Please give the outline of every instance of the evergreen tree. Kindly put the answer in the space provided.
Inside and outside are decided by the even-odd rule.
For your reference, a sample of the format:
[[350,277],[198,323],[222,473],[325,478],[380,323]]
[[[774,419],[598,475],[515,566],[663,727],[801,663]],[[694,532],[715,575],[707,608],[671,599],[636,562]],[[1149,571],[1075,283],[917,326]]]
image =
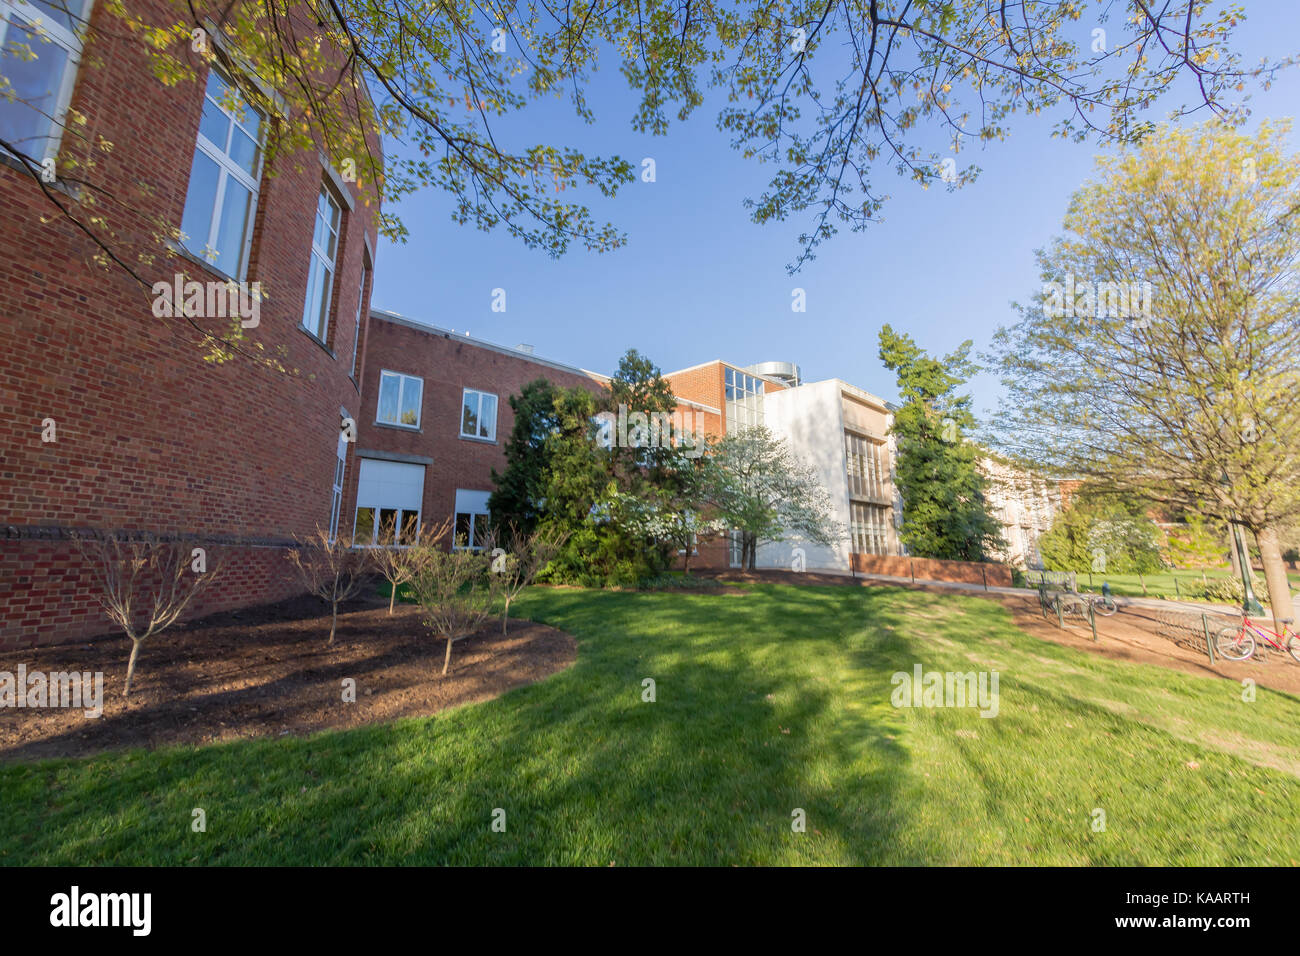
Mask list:
[[898,536],[912,555],[931,558],[982,561],[1001,546],[999,524],[989,513],[984,490],[986,481],[977,466],[979,447],[964,437],[975,428],[971,396],[956,392],[976,369],[969,360],[970,340],[942,359],[931,358],[909,336],[886,325],[881,330],[879,356],[885,367],[896,373],[902,406],[894,413],[892,432],[898,446],[897,483],[903,502],[903,522]]

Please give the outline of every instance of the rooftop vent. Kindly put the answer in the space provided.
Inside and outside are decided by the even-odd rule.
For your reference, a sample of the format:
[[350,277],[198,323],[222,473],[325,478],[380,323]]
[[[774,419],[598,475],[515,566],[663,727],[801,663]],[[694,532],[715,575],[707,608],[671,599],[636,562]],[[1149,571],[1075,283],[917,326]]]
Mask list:
[[515,347],[517,351],[530,355],[534,353],[534,346],[530,344],[520,343]]

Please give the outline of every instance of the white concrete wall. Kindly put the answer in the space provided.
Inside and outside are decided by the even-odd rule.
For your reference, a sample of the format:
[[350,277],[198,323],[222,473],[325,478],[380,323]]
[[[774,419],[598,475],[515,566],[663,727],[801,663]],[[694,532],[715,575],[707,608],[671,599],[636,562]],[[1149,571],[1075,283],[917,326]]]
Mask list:
[[832,518],[843,527],[843,538],[829,547],[794,537],[785,541],[760,545],[756,558],[758,567],[790,569],[795,546],[805,549],[806,570],[849,569],[850,544],[848,530],[850,515],[842,414],[841,383],[833,379],[764,395],[764,423],[777,437],[785,439],[793,455],[812,469],[828,492],[832,508]]

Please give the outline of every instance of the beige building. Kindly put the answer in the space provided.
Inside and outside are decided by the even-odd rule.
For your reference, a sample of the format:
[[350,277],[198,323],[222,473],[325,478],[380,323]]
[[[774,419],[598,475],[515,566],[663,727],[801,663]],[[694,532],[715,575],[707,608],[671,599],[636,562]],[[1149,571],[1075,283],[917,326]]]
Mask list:
[[1056,516],[1063,508],[1067,499],[1060,481],[1045,478],[1015,467],[1001,458],[985,457],[978,463],[987,480],[986,495],[990,513],[1000,522],[1005,548],[996,558],[1021,569],[1042,569],[1042,560],[1039,545],[1040,538],[1051,526]]

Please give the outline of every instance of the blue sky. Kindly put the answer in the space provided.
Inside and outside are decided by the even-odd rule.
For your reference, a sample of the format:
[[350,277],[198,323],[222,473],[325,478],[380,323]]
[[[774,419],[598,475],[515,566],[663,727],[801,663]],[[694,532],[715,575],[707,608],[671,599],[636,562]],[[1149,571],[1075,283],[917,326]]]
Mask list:
[[[598,121],[587,127],[549,103],[494,128],[512,144],[576,144],[587,152],[656,159],[657,182],[633,182],[611,203],[588,197],[600,220],[612,219],[630,238],[623,249],[599,255],[576,249],[557,261],[499,232],[488,233],[451,223],[452,197],[430,188],[394,206],[411,233],[406,244],[380,243],[372,305],[500,344],[531,343],[539,356],[609,373],[629,346],[638,349],[668,371],[719,358],[743,365],[770,360],[795,361],[808,382],[836,376],[891,400],[897,396],[893,378],[877,359],[876,332],[886,322],[913,335],[923,347],[942,355],[968,337],[982,348],[999,325],[1014,320],[1011,301],[1026,301],[1040,283],[1032,254],[1058,231],[1070,194],[1090,175],[1097,146],[1050,138],[1052,118],[1013,116],[1008,140],[961,152],[957,160],[982,167],[978,181],[953,193],[935,187],[926,191],[882,165],[874,175],[874,186],[890,195],[880,222],[857,234],[841,231],[796,276],[787,275],[805,220],[752,225],[741,200],[758,195],[772,168],[742,158],[716,128],[716,100],[661,137],[638,134],[630,127],[634,100],[617,71],[607,64],[588,89]],[[1300,48],[1300,5],[1292,0],[1251,0],[1234,44],[1246,63],[1284,58]],[[1269,91],[1253,90],[1251,124],[1292,115],[1300,92],[1300,68],[1293,68]],[[971,384],[979,412],[995,404],[1000,388],[992,375],[980,375]],[[806,290],[807,313],[791,312],[791,289]],[[506,312],[491,311],[493,288],[506,289]],[[1162,114],[1184,100],[1180,95],[1161,106]]]

